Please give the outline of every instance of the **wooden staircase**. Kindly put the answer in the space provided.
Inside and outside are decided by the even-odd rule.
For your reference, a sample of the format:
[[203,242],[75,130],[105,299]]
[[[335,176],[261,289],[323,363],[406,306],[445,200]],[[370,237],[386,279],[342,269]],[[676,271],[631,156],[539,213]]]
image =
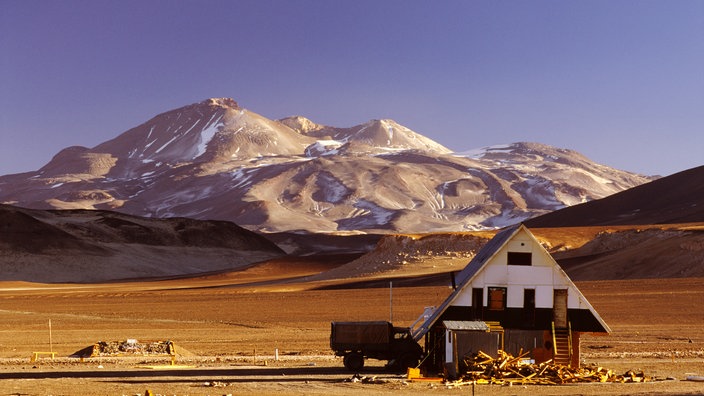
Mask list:
[[568,325],[568,328],[555,328],[554,321],[552,327],[553,333],[553,359],[554,363],[562,365],[569,366],[571,362],[572,351],[571,344],[571,326]]

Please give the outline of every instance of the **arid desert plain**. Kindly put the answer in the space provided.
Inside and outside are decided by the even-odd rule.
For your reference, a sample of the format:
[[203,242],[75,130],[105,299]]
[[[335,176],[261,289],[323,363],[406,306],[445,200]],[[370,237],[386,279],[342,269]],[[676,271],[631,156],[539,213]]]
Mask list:
[[[448,272],[462,269],[467,258],[444,259],[429,257],[389,271],[353,278],[319,276],[324,272],[341,267],[350,258],[318,256],[270,260],[233,272],[216,273],[190,278],[132,280],[128,282],[93,284],[40,284],[21,282],[0,282],[0,394],[25,395],[143,395],[151,392],[156,395],[307,394],[530,394],[556,395],[563,394],[702,394],[704,383],[685,380],[704,373],[704,278],[635,279],[574,282],[613,330],[612,335],[583,335],[581,350],[583,364],[595,364],[623,373],[629,370],[642,370],[653,382],[624,384],[534,385],[509,386],[485,385],[450,387],[440,382],[406,380],[406,375],[384,369],[383,362],[369,360],[360,375],[369,380],[356,382],[328,346],[331,320],[391,320],[398,325],[411,325],[427,306],[439,305],[450,293]],[[169,356],[71,358],[70,354],[101,341],[128,340],[171,340],[177,347],[176,365],[171,366]],[[33,363],[29,358],[37,351],[56,352],[55,360],[43,355]]]

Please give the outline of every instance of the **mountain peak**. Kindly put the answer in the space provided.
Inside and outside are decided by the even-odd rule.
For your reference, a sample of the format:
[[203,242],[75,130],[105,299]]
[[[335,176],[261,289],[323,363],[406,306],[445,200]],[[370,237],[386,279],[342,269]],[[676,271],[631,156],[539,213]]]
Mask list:
[[299,115],[296,115],[277,120],[279,122],[300,133],[304,134],[308,134],[312,132],[318,131],[325,128],[325,126],[318,124],[307,118]]
[[[447,154],[452,151],[438,143],[422,135],[415,132],[391,119],[374,119],[352,128],[346,134],[344,140],[357,143],[361,143],[375,147],[408,150],[412,150],[431,151],[440,154]],[[343,140],[341,136],[336,136],[336,140]]]
[[225,108],[240,109],[239,105],[234,99],[230,98],[210,98],[200,103],[212,106]]

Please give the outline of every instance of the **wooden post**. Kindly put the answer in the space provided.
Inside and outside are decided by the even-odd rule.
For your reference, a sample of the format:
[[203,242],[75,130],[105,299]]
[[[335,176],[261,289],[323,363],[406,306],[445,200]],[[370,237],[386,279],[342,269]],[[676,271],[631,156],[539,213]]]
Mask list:
[[392,281],[389,282],[390,309],[390,322],[393,323],[393,290]]
[[50,318],[48,322],[49,332],[49,338],[50,348],[50,352],[53,352],[53,348],[52,333],[52,329],[51,320]]

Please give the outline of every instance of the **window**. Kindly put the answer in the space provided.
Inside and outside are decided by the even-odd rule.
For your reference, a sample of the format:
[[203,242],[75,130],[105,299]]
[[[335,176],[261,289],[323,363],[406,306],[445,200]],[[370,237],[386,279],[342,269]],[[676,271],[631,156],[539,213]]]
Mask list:
[[528,252],[507,252],[507,265],[515,265],[532,266],[532,253]]
[[488,310],[504,310],[506,305],[506,288],[502,287],[489,287],[488,290]]

